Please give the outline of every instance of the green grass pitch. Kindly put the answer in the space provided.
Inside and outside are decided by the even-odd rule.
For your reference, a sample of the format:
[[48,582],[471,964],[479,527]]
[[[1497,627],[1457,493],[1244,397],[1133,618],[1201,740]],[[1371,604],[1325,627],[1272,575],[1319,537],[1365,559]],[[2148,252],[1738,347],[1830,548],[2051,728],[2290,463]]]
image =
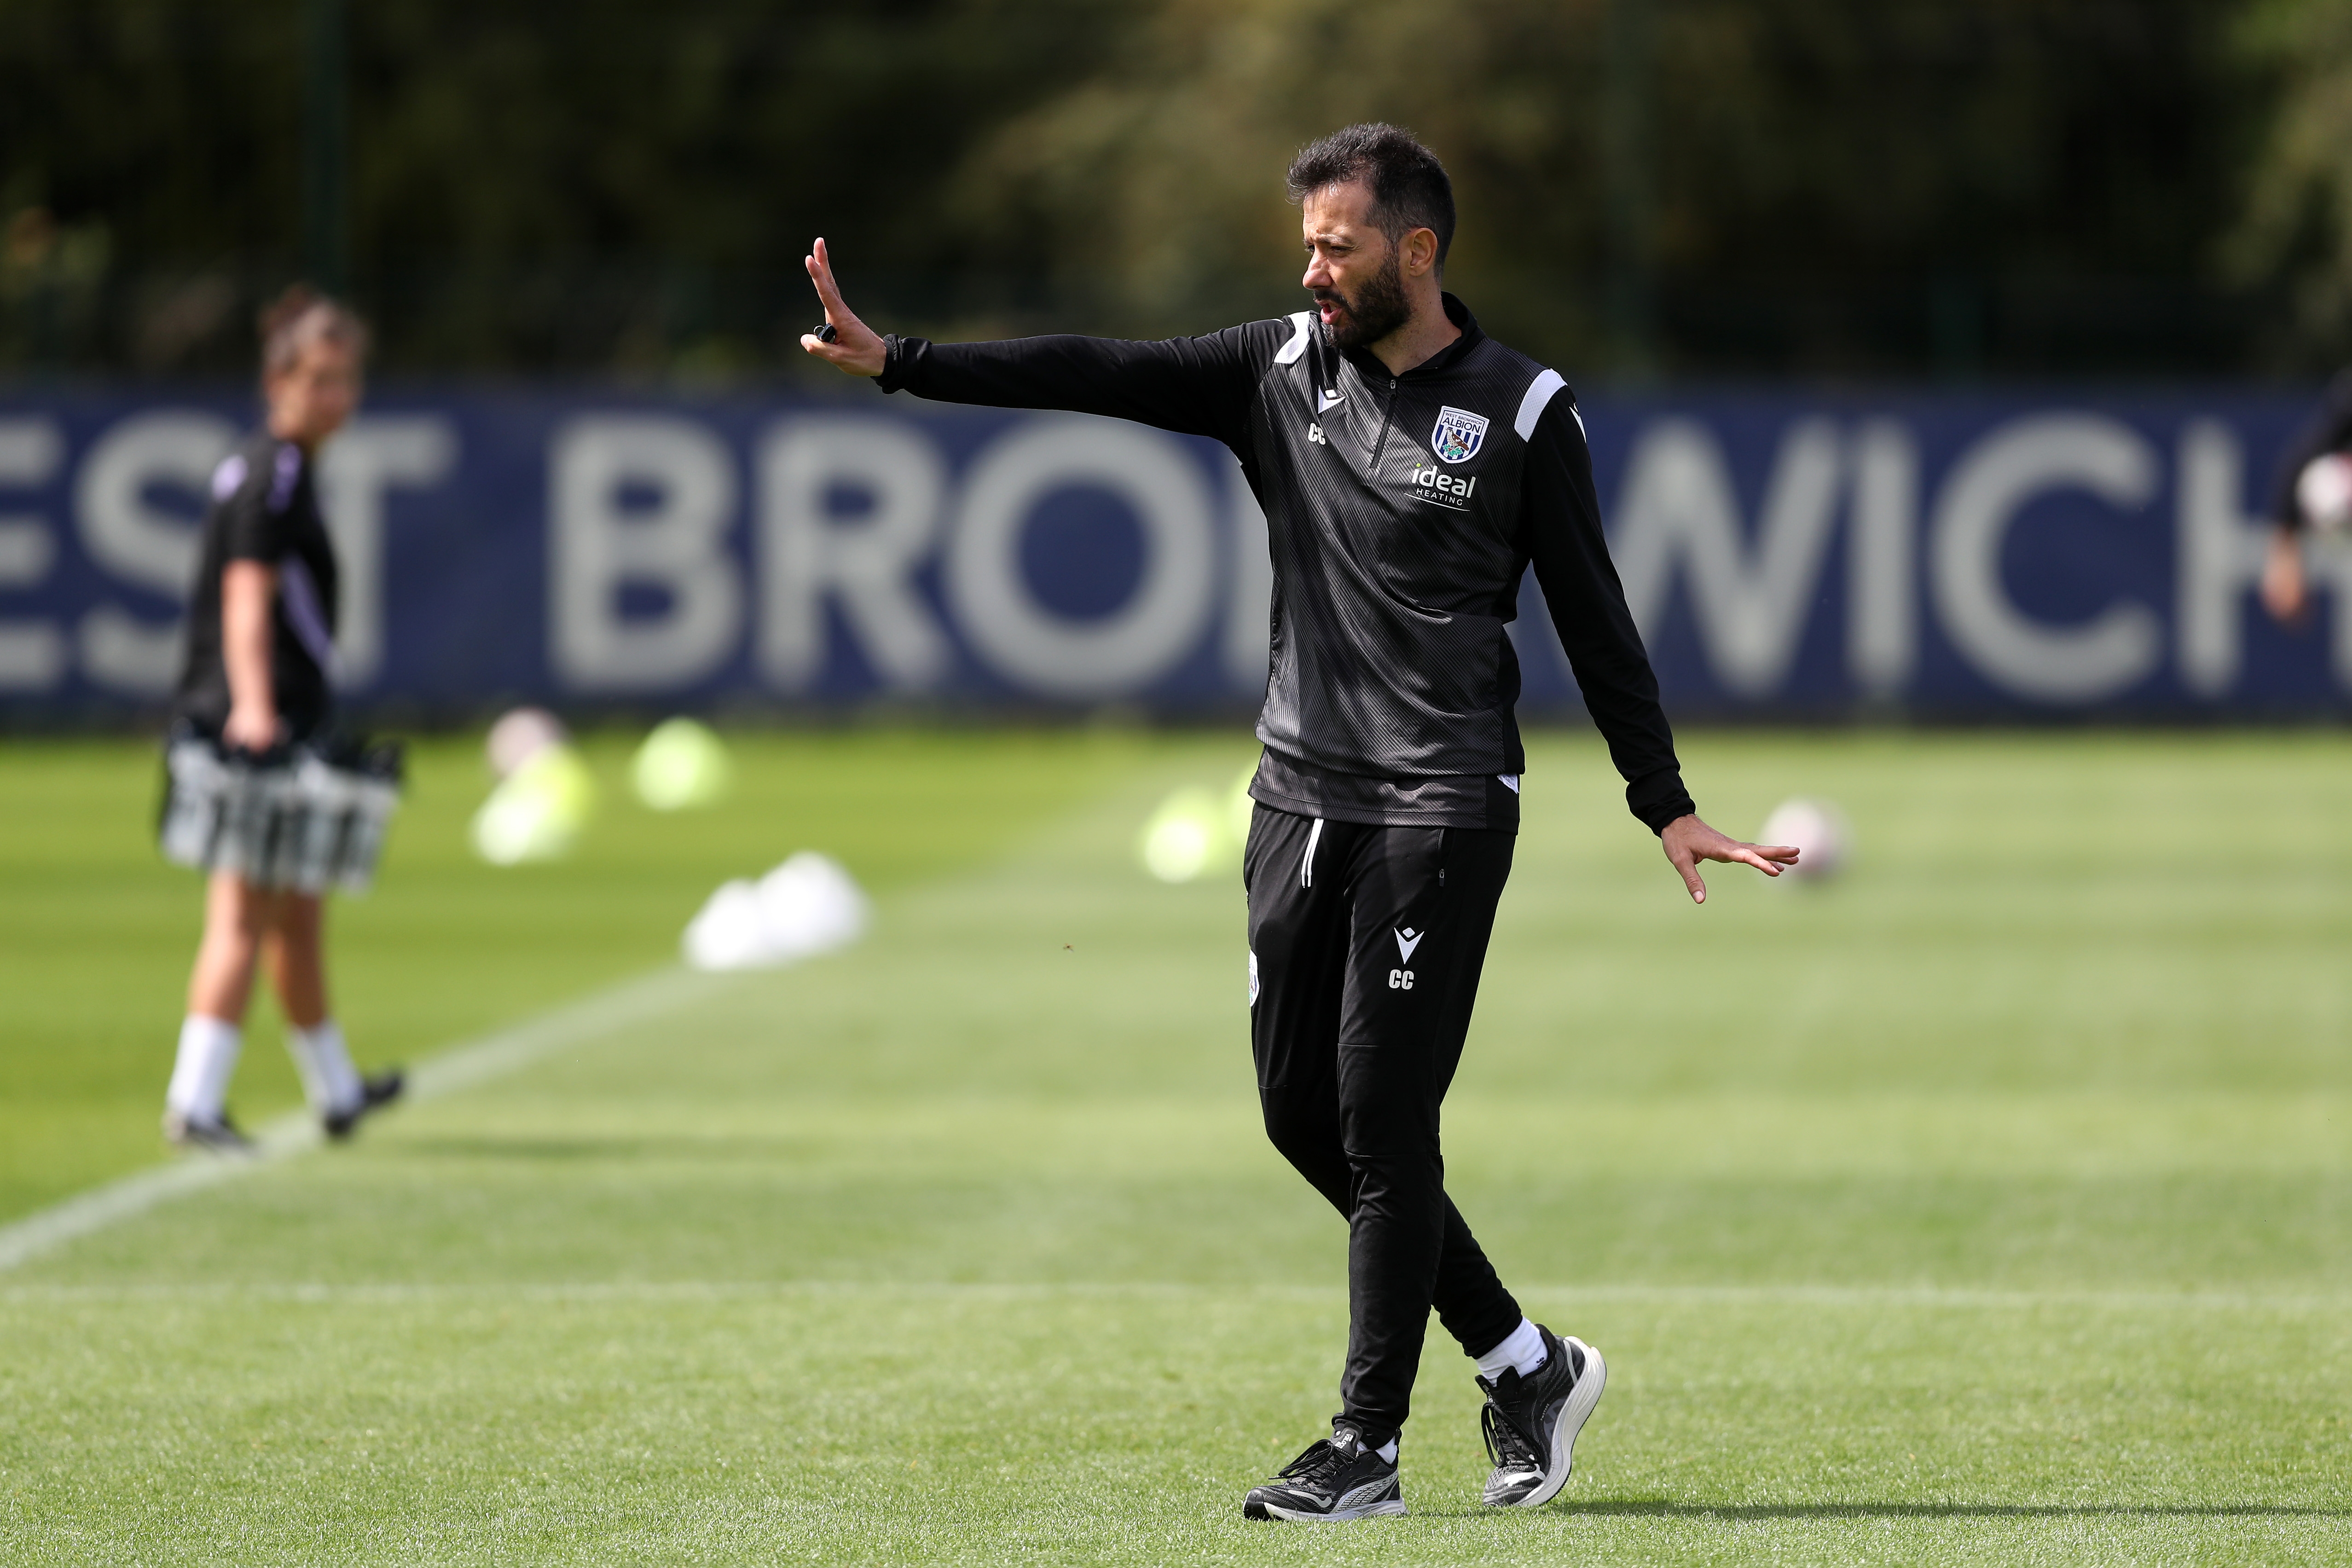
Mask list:
[[[2352,1554],[2352,747],[2336,736],[1686,736],[1690,781],[1717,825],[1749,832],[1784,794],[1827,795],[1853,817],[1861,855],[1840,883],[1796,887],[1717,867],[1706,908],[1690,908],[1592,742],[1547,737],[1534,747],[1518,859],[1447,1125],[1450,1186],[1533,1313],[1605,1349],[1613,1376],[1560,1502],[1528,1515],[1481,1511],[1475,1388],[1434,1327],[1402,1462],[1412,1518],[1324,1530],[1243,1524],[1237,1500],[1328,1418],[1345,1324],[1342,1227],[1262,1142],[1248,1071],[1237,881],[1160,887],[1135,867],[1135,831],[1171,787],[1228,780],[1248,752],[1236,737],[1064,734],[746,736],[737,799],[714,813],[659,819],[621,800],[622,743],[591,744],[608,799],[580,856],[566,865],[494,873],[464,855],[462,824],[486,786],[470,741],[427,744],[378,890],[335,910],[340,1009],[363,1061],[415,1060],[671,962],[678,928],[710,886],[807,845],[835,852],[877,894],[877,927],[856,950],[786,971],[677,987],[671,1004],[515,1073],[388,1116],[349,1148],[305,1153],[129,1219],[0,1274],[0,1561],[12,1563],[2347,1563]],[[161,1157],[153,1127],[197,915],[194,879],[156,864],[143,837],[154,762],[133,744],[5,742],[0,771],[0,1224]],[[257,1009],[236,1103],[251,1122],[295,1103],[275,1023]]]

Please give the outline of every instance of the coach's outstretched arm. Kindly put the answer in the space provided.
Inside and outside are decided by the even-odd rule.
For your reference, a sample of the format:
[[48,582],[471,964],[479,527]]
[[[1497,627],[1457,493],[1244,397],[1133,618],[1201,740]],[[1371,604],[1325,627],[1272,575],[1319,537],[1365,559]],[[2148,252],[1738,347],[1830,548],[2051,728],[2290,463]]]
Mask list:
[[1144,341],[1056,333],[993,342],[935,344],[919,337],[876,336],[844,305],[822,239],[804,262],[836,336],[833,343],[812,332],[800,339],[804,350],[850,374],[873,376],[885,392],[905,391],[927,399],[992,407],[1069,411],[1128,419],[1175,433],[1210,436],[1239,450],[1247,440],[1247,417],[1255,386],[1289,326],[1275,320],[1231,328],[1204,336]]
[[1529,444],[1524,497],[1533,566],[1589,712],[1627,785],[1627,804],[1634,815],[1659,834],[1663,852],[1683,879],[1693,902],[1704,904],[1706,889],[1697,868],[1700,861],[1746,864],[1775,877],[1799,859],[1794,847],[1753,845],[1722,834],[1701,820],[1684,785],[1654,677],[1609,553],[1591,475],[1590,454],[1571,394],[1564,390],[1543,410]]

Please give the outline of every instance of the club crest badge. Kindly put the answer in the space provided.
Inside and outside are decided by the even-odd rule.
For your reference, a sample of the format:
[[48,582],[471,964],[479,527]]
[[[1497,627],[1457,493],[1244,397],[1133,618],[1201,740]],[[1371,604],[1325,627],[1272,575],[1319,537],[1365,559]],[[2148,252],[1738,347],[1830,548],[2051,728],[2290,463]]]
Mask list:
[[1431,440],[1433,452],[1440,459],[1449,464],[1465,462],[1478,452],[1490,422],[1486,417],[1449,406],[1441,409]]

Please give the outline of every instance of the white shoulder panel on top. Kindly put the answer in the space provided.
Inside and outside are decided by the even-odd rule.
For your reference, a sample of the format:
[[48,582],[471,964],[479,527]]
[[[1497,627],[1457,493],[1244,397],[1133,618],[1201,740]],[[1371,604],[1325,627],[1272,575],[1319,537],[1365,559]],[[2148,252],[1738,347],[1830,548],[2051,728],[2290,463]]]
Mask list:
[[1286,365],[1297,361],[1307,350],[1315,312],[1302,311],[1291,315],[1288,319],[1294,325],[1293,336],[1275,356],[1274,362]]
[[1514,423],[1515,431],[1522,441],[1530,439],[1539,417],[1552,397],[1565,386],[1564,379],[1557,371],[1547,369],[1530,384],[1524,396]]

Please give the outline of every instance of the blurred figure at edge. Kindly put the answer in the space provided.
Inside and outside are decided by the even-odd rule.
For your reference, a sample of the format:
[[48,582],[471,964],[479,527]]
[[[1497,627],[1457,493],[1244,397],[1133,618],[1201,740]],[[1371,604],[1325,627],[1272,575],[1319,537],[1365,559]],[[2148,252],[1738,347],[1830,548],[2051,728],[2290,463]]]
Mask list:
[[2293,440],[2281,461],[2273,485],[2270,513],[2274,527],[2261,581],[2261,597],[2267,611],[2281,622],[2299,622],[2308,609],[2308,571],[2304,548],[2313,519],[2307,517],[2299,493],[2305,470],[2318,458],[2352,454],[2352,370],[2346,370],[2331,382],[2317,411]]
[[338,599],[337,560],[318,505],[314,472],[320,447],[351,416],[360,400],[367,329],[346,307],[296,285],[261,316],[263,423],[222,461],[213,477],[187,624],[186,658],[173,706],[174,747],[199,747],[222,759],[228,785],[214,817],[222,824],[196,861],[209,873],[205,928],[192,974],[163,1122],[166,1136],[178,1145],[236,1151],[250,1147],[226,1114],[226,1094],[241,1047],[242,1025],[257,962],[267,964],[289,1028],[289,1042],[311,1106],[331,1135],[344,1136],[363,1114],[400,1094],[400,1073],[363,1078],[353,1066],[328,1001],[323,956],[323,889],[300,887],[278,873],[269,847],[254,840],[291,831],[283,815],[236,799],[236,789],[276,774],[279,803],[287,799],[292,747],[322,743],[331,707],[330,679]]

